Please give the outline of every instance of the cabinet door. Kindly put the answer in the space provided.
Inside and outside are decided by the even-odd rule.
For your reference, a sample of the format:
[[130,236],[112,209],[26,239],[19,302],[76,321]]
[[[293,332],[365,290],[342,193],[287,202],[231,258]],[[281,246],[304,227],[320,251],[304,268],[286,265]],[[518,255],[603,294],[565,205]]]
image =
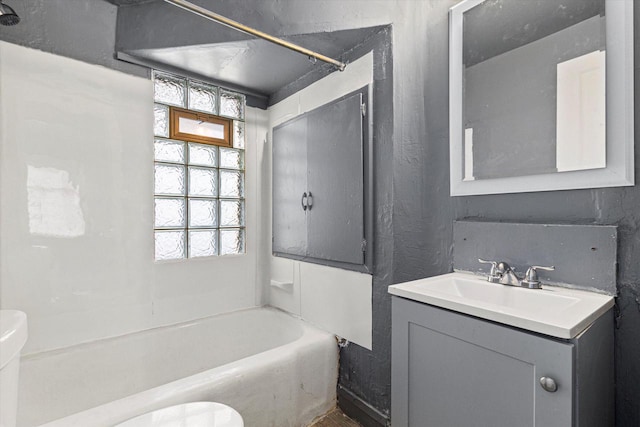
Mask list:
[[[431,306],[393,296],[392,315],[392,421],[394,427],[410,426],[419,427],[573,427],[572,408],[574,382],[573,375],[573,345]],[[553,393],[544,390],[538,381],[542,377],[552,377],[559,388]]]
[[312,207],[308,212],[308,257],[354,264],[364,264],[363,242],[364,236],[364,196],[363,135],[362,94],[358,93],[315,110],[308,115],[308,146],[307,151],[308,173],[308,189],[312,195]]
[[300,117],[274,128],[273,133],[272,175],[273,231],[273,237],[272,248],[274,252],[303,256],[307,254],[307,223],[306,212],[303,208],[303,194],[307,192],[307,117]]

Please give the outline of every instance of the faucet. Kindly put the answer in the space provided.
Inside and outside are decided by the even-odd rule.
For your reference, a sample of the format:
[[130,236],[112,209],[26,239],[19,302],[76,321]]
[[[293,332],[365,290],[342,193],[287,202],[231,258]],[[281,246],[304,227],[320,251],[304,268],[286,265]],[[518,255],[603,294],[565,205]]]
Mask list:
[[528,268],[524,278],[520,279],[515,272],[506,262],[502,261],[498,262],[494,261],[486,261],[482,259],[477,259],[481,263],[492,264],[491,269],[487,279],[488,282],[512,286],[517,286],[532,289],[541,289],[541,283],[538,279],[537,270],[542,270],[551,271],[556,270],[554,266],[547,267],[541,266],[532,266]]
[[520,280],[513,269],[505,262],[500,262],[497,267],[498,271],[502,273],[498,283],[506,285],[515,286],[520,286]]

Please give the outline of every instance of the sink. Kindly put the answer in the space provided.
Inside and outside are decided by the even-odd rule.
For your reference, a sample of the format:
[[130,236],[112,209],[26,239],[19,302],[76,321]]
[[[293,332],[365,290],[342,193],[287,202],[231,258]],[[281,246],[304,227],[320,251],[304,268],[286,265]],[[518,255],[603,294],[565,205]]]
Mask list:
[[388,290],[391,294],[519,328],[560,338],[569,339],[576,337],[594,321],[614,305],[613,297],[590,292],[553,286],[545,286],[537,290],[491,283],[480,277],[467,273],[456,272],[429,278],[389,286]]

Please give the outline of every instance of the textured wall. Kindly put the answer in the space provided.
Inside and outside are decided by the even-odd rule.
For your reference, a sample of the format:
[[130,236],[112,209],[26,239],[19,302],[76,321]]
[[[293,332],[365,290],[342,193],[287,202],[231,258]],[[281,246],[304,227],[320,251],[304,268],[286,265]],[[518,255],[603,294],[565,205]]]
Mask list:
[[371,104],[373,108],[373,128],[374,198],[374,224],[373,251],[374,261],[372,291],[372,352],[357,345],[351,344],[341,349],[339,381],[340,385],[371,404],[383,413],[387,413],[390,403],[390,301],[386,288],[391,284],[393,240],[392,230],[393,186],[392,180],[393,128],[393,69],[391,37],[392,33],[390,26],[347,55],[355,58],[369,51],[373,51],[374,72],[373,97]]
[[117,7],[102,0],[16,0],[8,2],[22,20],[18,25],[10,27],[0,27],[0,40],[80,60],[88,63],[100,65],[128,73],[145,77],[149,75],[147,69],[119,61],[114,59],[115,50],[116,22]]

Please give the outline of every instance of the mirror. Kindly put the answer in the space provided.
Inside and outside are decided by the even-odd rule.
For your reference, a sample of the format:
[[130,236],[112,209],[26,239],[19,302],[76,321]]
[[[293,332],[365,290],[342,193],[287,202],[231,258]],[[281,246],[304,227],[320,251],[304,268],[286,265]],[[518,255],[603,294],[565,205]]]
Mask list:
[[489,194],[633,185],[633,0],[465,0],[452,8],[450,14],[450,93],[451,195]]

